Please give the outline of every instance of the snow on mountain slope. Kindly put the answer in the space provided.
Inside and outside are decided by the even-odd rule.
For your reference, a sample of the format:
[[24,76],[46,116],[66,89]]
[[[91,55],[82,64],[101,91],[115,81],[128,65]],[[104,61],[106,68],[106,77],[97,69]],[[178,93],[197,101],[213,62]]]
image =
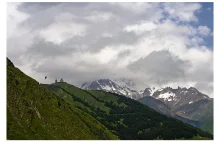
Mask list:
[[180,106],[186,104],[190,104],[191,102],[195,102],[201,99],[206,99],[210,98],[208,96],[203,94],[197,90],[198,89],[192,87],[188,88],[184,87],[184,88],[179,87],[175,89],[174,89],[170,87],[161,88],[149,87],[144,90],[139,89],[137,83],[131,80],[127,79],[116,79],[112,81],[113,80],[107,79],[101,79],[91,82],[82,84],[81,88],[87,90],[103,90],[115,93],[126,96],[135,100],[146,96],[151,96],[163,102],[169,107]]
[[133,90],[133,88],[129,88],[129,87],[125,82],[123,86],[121,82],[121,85],[119,85],[115,82],[110,80],[111,79],[101,79],[99,80],[88,83],[84,83],[80,88],[87,90],[103,90],[115,93],[122,95],[124,95],[128,97],[134,99],[138,99],[139,97],[140,99],[139,94],[136,90]]
[[121,95],[123,95],[133,99],[137,99],[141,98],[145,96],[152,96],[154,92],[155,92],[159,89],[154,87],[150,88],[146,88],[145,90],[142,89],[145,88],[147,85],[146,84],[140,81],[135,81],[135,82],[129,79],[122,78],[120,79],[116,79],[112,80],[108,79],[101,79],[91,82],[82,84],[80,88],[88,90],[103,90],[112,92],[117,93]]
[[165,101],[172,101],[177,99],[176,95],[172,92],[166,92],[161,94],[155,99],[157,99],[161,98]]
[[122,87],[131,88],[129,89],[137,90],[135,82],[132,81],[127,79],[116,79],[118,80],[115,79],[112,81]]
[[207,95],[203,94],[200,92],[195,88],[191,87],[187,89],[188,88],[182,88],[178,87],[177,89],[169,88],[171,87],[167,87],[165,88],[159,89],[153,93],[153,97],[162,101],[170,108],[175,107],[181,106],[187,104],[192,104],[190,103],[195,102],[202,99],[208,99],[209,97]]
[[153,87],[151,88],[147,88],[143,91],[144,92],[139,94],[143,97],[148,96],[153,96],[154,92],[159,91],[157,90],[161,90],[160,89]]

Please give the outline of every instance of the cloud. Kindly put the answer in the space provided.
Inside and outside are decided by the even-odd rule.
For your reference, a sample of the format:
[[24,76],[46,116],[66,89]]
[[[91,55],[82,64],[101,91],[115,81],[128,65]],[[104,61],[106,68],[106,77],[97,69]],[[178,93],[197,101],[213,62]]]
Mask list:
[[206,94],[209,94],[209,96],[213,97],[213,83],[201,82],[197,83],[196,82],[195,86],[197,89]]
[[[21,28],[21,26],[19,24],[26,20],[29,16],[30,15],[19,11],[18,10],[17,8],[20,3],[9,3],[7,6],[7,37],[10,37],[19,36],[19,35],[24,33],[25,31],[25,29]],[[16,32],[13,32],[17,30],[19,30],[19,33],[14,33]]]
[[73,48],[60,44],[58,46],[58,44],[48,41],[47,41],[42,38],[38,38],[40,39],[35,39],[35,40],[31,46],[26,51],[26,55],[29,56],[29,59],[36,57],[37,58],[53,57],[62,56],[67,56],[71,54],[73,52],[77,50],[76,48],[72,47]]
[[202,6],[198,3],[164,3],[164,8],[165,12],[169,14],[169,17],[180,21],[187,22],[194,21],[198,21],[197,17],[196,16],[196,12],[198,12],[201,7]]
[[144,58],[139,59],[139,60],[132,63],[128,66],[129,68],[135,72],[141,72],[147,75],[144,76],[149,76],[149,80],[151,80],[151,82],[155,84],[156,83],[163,84],[169,82],[178,82],[180,78],[181,79],[185,77],[185,70],[191,66],[185,61],[185,62],[181,60],[177,57],[173,56],[170,52],[166,50],[161,50],[163,51],[154,51]]
[[210,29],[206,26],[199,26],[198,29],[198,33],[204,36],[207,36],[211,34],[210,31]]
[[[113,79],[122,78],[126,78],[131,79],[137,82],[143,82],[147,86],[161,87],[168,86],[192,86],[200,88],[205,93],[212,96],[213,70],[213,51],[206,46],[207,41],[206,37],[213,38],[211,28],[206,25],[199,23],[199,12],[203,8],[200,3],[17,3],[8,3],[8,9],[7,56],[23,71],[37,80],[42,83],[50,83],[57,79],[64,78],[66,81],[80,86],[84,82],[91,81],[102,78],[109,78]],[[45,75],[49,76],[47,80],[43,79]],[[208,87],[202,87],[209,83]]]
[[31,32],[30,34],[30,29],[23,26],[22,23],[27,20],[30,16],[28,13],[25,13],[18,10],[19,5],[21,5],[21,3],[7,3],[7,55],[12,58],[10,59],[13,60],[15,64],[19,64],[21,63],[20,58],[20,56],[22,56],[28,47],[28,46],[32,44],[32,40],[34,36]]
[[156,29],[156,24],[155,24],[152,22],[145,22],[140,24],[130,25],[127,26],[123,29],[127,32],[134,32],[138,34],[144,32],[148,31],[152,31],[152,30]]
[[146,3],[138,2],[136,3],[110,3],[113,5],[117,6],[122,9],[130,12],[137,13],[143,13],[148,9],[150,9],[153,5],[153,3]]
[[82,24],[78,24],[70,22],[59,22],[55,21],[55,23],[50,25],[51,26],[46,27],[39,32],[39,35],[45,39],[47,41],[53,42],[57,44],[59,44],[64,41],[73,37],[78,36],[83,36],[87,33],[85,33],[86,29],[86,26]]
[[91,13],[91,15],[85,17],[85,19],[86,19],[93,22],[107,21],[111,19],[113,15],[114,14],[110,13],[105,12],[107,13],[102,13],[95,11]]

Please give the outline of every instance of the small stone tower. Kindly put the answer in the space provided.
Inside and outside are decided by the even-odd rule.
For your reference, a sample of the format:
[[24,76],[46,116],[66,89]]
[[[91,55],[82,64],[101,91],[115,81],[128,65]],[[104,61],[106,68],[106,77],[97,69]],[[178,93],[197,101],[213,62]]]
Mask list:
[[56,78],[55,83],[57,83],[57,79]]

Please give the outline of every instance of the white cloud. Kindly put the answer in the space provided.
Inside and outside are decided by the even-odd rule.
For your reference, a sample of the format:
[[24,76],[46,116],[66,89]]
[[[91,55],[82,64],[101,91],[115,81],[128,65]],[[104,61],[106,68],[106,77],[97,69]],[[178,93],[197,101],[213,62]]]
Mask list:
[[192,41],[191,45],[194,46],[198,46],[204,44],[205,42],[202,38],[198,37],[194,37],[190,40]]
[[[212,30],[208,27],[200,24],[196,13],[203,7],[198,3],[106,3],[67,4],[63,3],[42,8],[42,4],[34,5],[35,9],[40,8],[41,10],[32,12],[29,6],[25,5],[20,7],[23,12],[17,10],[17,6],[12,6],[12,10],[8,11],[8,19],[13,14],[15,18],[8,20],[8,25],[12,27],[12,32],[8,32],[8,55],[21,69],[41,82],[46,81],[41,78],[47,74],[49,82],[62,77],[67,81],[74,84],[79,84],[84,82],[102,78],[115,78],[120,77],[129,78],[144,82],[147,86],[164,87],[168,85],[173,86],[194,86],[200,88],[204,92],[212,95],[212,85],[206,88],[202,85],[213,83],[213,51],[209,49],[205,46],[206,41],[204,37],[211,36]],[[132,63],[136,69],[128,68]],[[197,21],[192,26],[191,21]],[[16,34],[22,31],[21,34]]]
[[118,2],[114,3],[109,3],[115,5],[116,5],[122,8],[131,12],[137,13],[141,13],[146,11],[147,9],[151,8],[152,4],[148,3],[139,2],[135,3],[123,3]]
[[23,27],[22,23],[30,17],[30,15],[26,13],[19,11],[18,8],[21,4],[22,3],[7,3],[7,56],[14,60],[16,64],[20,64],[20,56],[22,56],[26,50],[32,43],[34,36],[30,31],[29,27],[27,28]]
[[134,33],[139,34],[147,31],[151,31],[157,28],[157,25],[152,22],[144,22],[140,24],[130,25],[127,26],[123,29],[127,32],[136,32]]
[[[26,29],[21,28],[19,25],[20,24],[28,18],[29,16],[28,14],[21,12],[18,10],[18,6],[22,3],[7,3],[7,36],[8,38],[16,36],[19,36],[26,32]],[[14,31],[18,31],[19,32],[14,32]]]
[[200,35],[207,36],[211,34],[211,30],[206,26],[199,26],[198,28],[198,32]]
[[106,13],[108,12],[103,13],[105,12],[100,13],[96,11],[92,12],[92,14],[88,16],[85,17],[85,19],[86,19],[93,22],[97,22],[106,21],[110,20],[113,16],[113,14],[111,13]]
[[46,27],[39,32],[40,36],[44,38],[47,41],[53,42],[54,43],[59,44],[64,41],[73,37],[78,36],[84,36],[86,33],[86,26],[82,24],[73,23],[67,22],[56,22]]
[[172,18],[183,21],[188,22],[192,21],[196,21],[198,20],[195,14],[196,14],[196,13],[201,7],[202,6],[198,3],[164,3],[164,7],[165,11],[169,14],[169,17]]
[[213,97],[213,83],[211,82],[198,82],[200,83],[196,83],[195,86],[197,89],[206,94],[209,94],[209,96]]

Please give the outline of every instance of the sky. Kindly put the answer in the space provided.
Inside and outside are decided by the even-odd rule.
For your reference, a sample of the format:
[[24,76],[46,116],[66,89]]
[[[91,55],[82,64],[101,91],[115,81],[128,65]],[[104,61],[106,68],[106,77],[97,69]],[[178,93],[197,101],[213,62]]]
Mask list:
[[159,88],[168,86],[175,87],[179,86],[184,87],[194,87],[213,98],[213,3],[178,3],[7,3],[7,57],[21,70],[41,83],[52,83],[56,79],[62,78],[69,83],[79,86],[83,83],[105,78],[114,79],[126,78],[138,82],[143,82],[146,86],[136,83],[143,89],[150,87],[154,87]]

